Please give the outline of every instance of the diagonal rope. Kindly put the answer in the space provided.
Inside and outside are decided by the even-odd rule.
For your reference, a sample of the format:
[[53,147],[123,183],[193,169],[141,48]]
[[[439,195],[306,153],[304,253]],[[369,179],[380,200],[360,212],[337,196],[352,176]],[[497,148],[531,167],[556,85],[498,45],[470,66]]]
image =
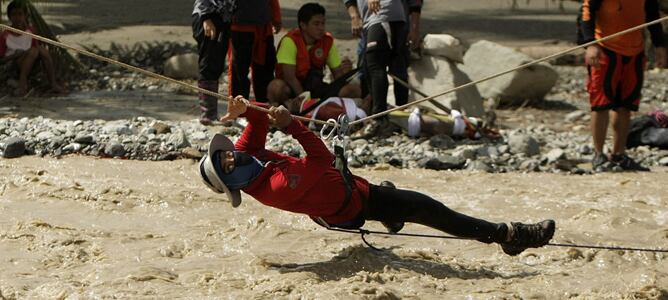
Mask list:
[[[68,45],[64,43],[43,37],[42,36],[27,32],[2,24],[0,24],[0,29],[7,30],[18,34],[26,35],[48,44],[70,50],[89,57],[115,65],[116,65],[129,70],[140,73],[146,76],[162,80],[188,88],[204,94],[218,98],[228,102],[232,99],[232,97],[207,90],[191,84],[149,71],[109,58],[81,49]],[[307,122],[314,122],[323,125],[333,125],[325,121],[292,115],[293,118]],[[248,107],[257,110],[267,113],[270,111],[263,107],[249,103]]]
[[653,25],[668,20],[668,16],[633,27],[587,43],[573,47],[568,49],[521,65],[517,67],[488,76],[481,79],[464,84],[434,95],[399,106],[357,120],[350,123],[351,126],[362,122],[384,116],[394,111],[401,110],[420,103],[431,100],[435,98],[475,85],[482,82],[487,81],[518,70],[562,56],[570,52],[601,42]]
[[[372,245],[365,239],[365,235],[377,234],[381,235],[414,237],[448,239],[461,240],[476,240],[476,238],[460,237],[455,236],[439,235],[404,233],[394,233],[369,230],[361,228],[357,229],[345,229],[330,227],[326,227],[326,229],[333,231],[356,234],[360,234],[364,243],[374,250],[380,250],[380,249]],[[656,253],[668,253],[668,249],[658,249],[634,247],[612,246],[590,245],[570,243],[549,243],[545,246],[594,249],[619,251],[617,250],[626,251],[653,252]]]

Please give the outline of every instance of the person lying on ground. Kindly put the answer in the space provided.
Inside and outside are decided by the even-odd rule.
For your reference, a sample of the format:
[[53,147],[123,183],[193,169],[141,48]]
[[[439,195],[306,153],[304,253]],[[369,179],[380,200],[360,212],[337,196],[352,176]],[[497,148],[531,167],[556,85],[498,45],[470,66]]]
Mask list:
[[[324,99],[334,96],[350,98],[359,98],[361,94],[359,84],[347,81],[355,72],[352,68],[352,62],[348,59],[341,59],[331,34],[326,31],[325,8],[318,3],[306,3],[298,10],[298,28],[291,30],[281,39],[277,52],[276,80],[271,81],[267,89],[267,96],[271,103],[279,105],[285,101],[295,97],[305,91],[310,91],[313,97]],[[329,68],[335,80],[331,85],[324,82],[324,75],[325,67]]]
[[[456,236],[474,239],[484,243],[498,243],[507,255],[516,255],[528,248],[544,246],[550,242],[555,230],[555,221],[547,220],[534,224],[512,223],[495,223],[465,215],[450,209],[440,202],[424,194],[415,191],[398,189],[388,182],[378,185],[372,184],[363,178],[352,174],[344,165],[339,169],[333,166],[335,157],[318,137],[301,123],[293,118],[285,107],[271,107],[269,114],[248,108],[249,101],[239,96],[229,102],[227,114],[220,120],[233,120],[239,117],[246,117],[248,124],[236,144],[222,134],[215,134],[210,142],[208,152],[200,161],[197,171],[208,188],[217,193],[225,193],[234,207],[241,205],[241,190],[266,205],[290,212],[306,214],[320,225],[349,229],[361,228],[368,220],[379,221],[391,232],[398,232],[406,222],[421,224]],[[270,123],[289,134],[299,142],[307,154],[304,158],[292,157],[264,149]]]
[[[21,35],[8,31],[0,33],[0,61],[3,63],[13,63],[19,68],[19,80],[18,87],[15,92],[15,96],[24,96],[28,93],[29,83],[29,76],[33,69],[36,62],[41,62],[46,72],[51,88],[50,92],[61,94],[66,91],[56,80],[54,64],[48,50],[40,45],[38,41],[27,35]],[[28,7],[16,1],[11,1],[7,7],[7,14],[12,27],[30,33],[36,33],[36,30],[28,23]]]

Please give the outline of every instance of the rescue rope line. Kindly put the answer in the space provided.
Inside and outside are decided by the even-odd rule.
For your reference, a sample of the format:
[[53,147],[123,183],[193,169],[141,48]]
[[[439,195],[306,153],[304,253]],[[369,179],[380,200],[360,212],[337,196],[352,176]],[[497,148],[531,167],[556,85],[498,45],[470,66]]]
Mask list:
[[661,22],[668,20],[668,16],[666,16],[656,20],[639,25],[590,42],[567,49],[562,51],[521,65],[517,67],[488,76],[481,79],[464,84],[434,95],[383,111],[351,122],[350,125],[354,125],[366,121],[384,116],[394,111],[401,110],[420,103],[431,100],[435,98],[475,85],[479,83],[493,79],[521,69],[562,56],[570,52],[620,36]]
[[[27,35],[33,38],[48,44],[67,49],[89,57],[115,65],[116,65],[129,70],[140,73],[146,76],[162,80],[188,88],[204,94],[218,98],[229,102],[232,98],[232,97],[214,92],[162,75],[152,72],[109,58],[81,49],[69,45],[61,42],[56,41],[31,33],[20,30],[4,24],[0,24],[0,28],[6,30],[13,32],[17,34]],[[322,125],[331,124],[324,121],[298,116],[292,115],[293,118],[307,122],[314,122]],[[270,111],[263,107],[251,104],[247,107],[267,113]]]
[[[476,240],[475,238],[459,237],[455,236],[439,235],[404,233],[394,233],[369,230],[361,228],[359,229],[345,229],[329,227],[324,227],[327,229],[333,231],[355,234],[360,234],[363,241],[366,245],[375,250],[383,251],[369,243],[365,238],[366,235],[377,234],[381,235],[414,237],[448,239],[461,240]],[[595,249],[617,251],[634,251],[643,252],[664,253],[668,253],[668,249],[657,249],[633,247],[613,246],[590,245],[570,243],[549,243],[545,246],[576,248]]]

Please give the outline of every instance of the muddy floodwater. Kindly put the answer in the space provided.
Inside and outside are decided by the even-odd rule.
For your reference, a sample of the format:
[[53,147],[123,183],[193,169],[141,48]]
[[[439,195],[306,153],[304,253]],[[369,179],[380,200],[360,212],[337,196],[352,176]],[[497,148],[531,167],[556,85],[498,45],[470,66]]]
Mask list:
[[[157,298],[230,299],[575,299],[668,298],[668,253],[593,250],[555,247],[528,250],[518,257],[505,256],[498,246],[458,240],[371,236],[367,240],[386,251],[378,252],[364,246],[358,235],[330,232],[314,224],[308,218],[263,206],[246,195],[240,208],[234,209],[221,196],[207,191],[196,174],[194,161],[150,162],[104,159],[75,156],[60,159],[29,157],[0,161],[0,298],[21,299]],[[605,174],[580,176],[553,174],[494,174],[416,170],[353,170],[373,182],[392,179],[400,188],[419,189],[459,211],[494,221],[538,221],[550,217],[558,222],[554,242],[668,248],[668,168],[656,168],[650,173]],[[438,234],[435,230],[411,224],[403,232]],[[380,230],[379,224],[369,223],[366,228]]]

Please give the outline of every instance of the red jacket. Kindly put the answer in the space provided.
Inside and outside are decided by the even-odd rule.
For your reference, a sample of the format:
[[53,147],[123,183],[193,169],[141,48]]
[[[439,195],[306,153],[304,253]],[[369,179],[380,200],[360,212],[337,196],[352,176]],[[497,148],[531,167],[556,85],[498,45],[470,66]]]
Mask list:
[[253,109],[248,109],[244,115],[249,123],[235,145],[236,150],[245,152],[254,156],[264,162],[269,162],[261,173],[250,185],[243,189],[244,192],[266,205],[288,211],[306,214],[313,217],[321,217],[330,224],[339,224],[353,219],[360,213],[362,208],[361,197],[368,197],[369,191],[369,184],[365,179],[353,175],[354,181],[353,191],[349,205],[337,215],[333,215],[343,204],[345,196],[344,182],[338,169],[334,168],[332,164],[335,157],[318,137],[300,122],[295,120],[283,131],[289,134],[301,144],[307,154],[305,158],[297,158],[278,153],[265,149],[265,145],[269,122],[267,114]]

